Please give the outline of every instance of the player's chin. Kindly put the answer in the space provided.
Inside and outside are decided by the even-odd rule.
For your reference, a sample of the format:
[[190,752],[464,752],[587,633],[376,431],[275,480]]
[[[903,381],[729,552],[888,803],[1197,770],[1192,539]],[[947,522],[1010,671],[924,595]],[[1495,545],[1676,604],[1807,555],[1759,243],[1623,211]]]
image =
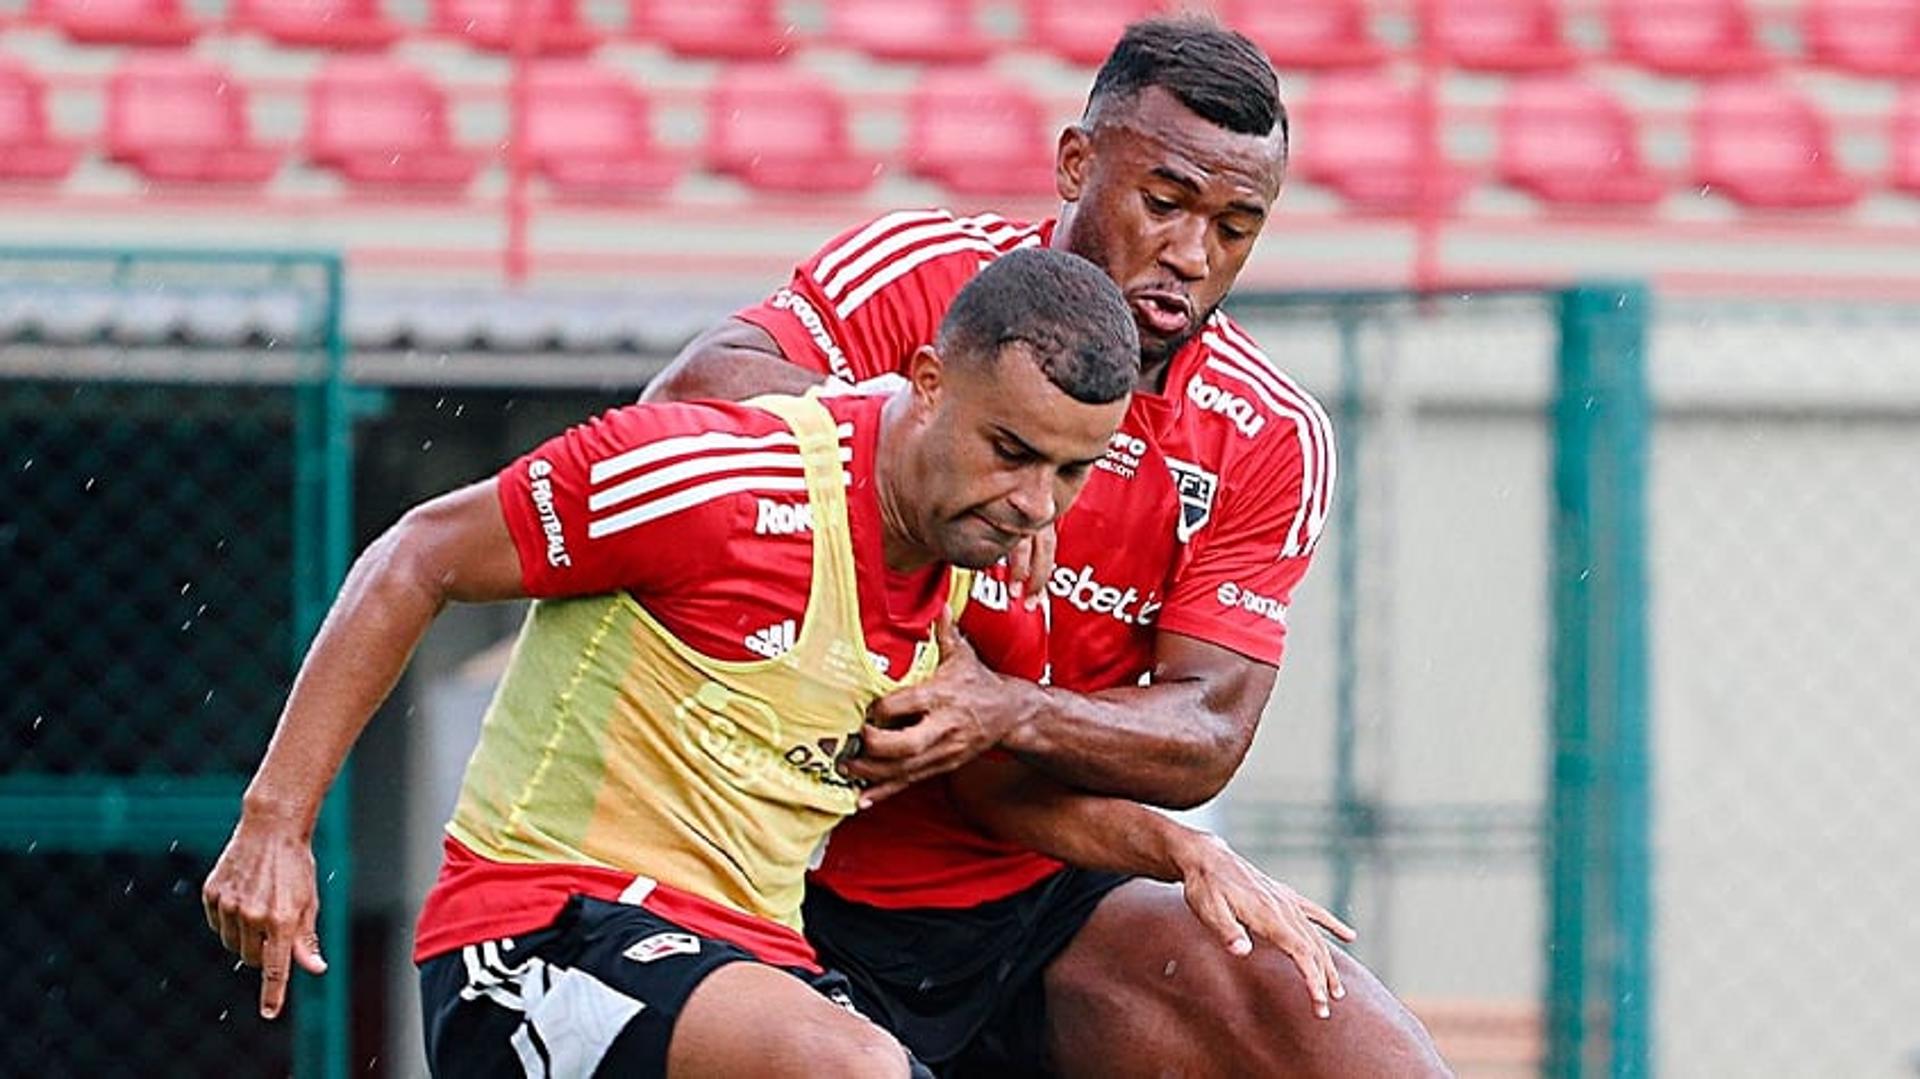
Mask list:
[[973,570],[984,570],[1001,562],[1025,535],[1006,532],[976,520],[957,523],[949,532],[943,553],[945,562],[958,567]]

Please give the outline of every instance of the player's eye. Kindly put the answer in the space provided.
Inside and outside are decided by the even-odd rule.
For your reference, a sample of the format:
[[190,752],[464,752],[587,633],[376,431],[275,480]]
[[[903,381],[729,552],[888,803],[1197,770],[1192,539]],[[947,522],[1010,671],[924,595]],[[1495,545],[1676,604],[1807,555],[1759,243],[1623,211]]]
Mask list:
[[1173,201],[1160,196],[1151,192],[1142,192],[1143,200],[1150,213],[1156,216],[1167,216],[1178,209],[1178,204]]
[[1236,242],[1247,239],[1251,234],[1251,230],[1239,226],[1228,222],[1221,222],[1218,227],[1222,236],[1229,241]]

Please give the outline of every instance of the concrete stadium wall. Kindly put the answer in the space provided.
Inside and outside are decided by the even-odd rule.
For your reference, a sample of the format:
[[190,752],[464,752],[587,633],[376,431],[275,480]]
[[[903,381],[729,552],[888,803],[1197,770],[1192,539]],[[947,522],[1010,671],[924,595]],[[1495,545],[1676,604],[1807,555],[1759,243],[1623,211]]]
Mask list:
[[[1673,303],[1659,304],[1649,347],[1656,420],[1650,459],[1657,1055],[1661,1075],[1901,1076],[1917,1066],[1920,930],[1909,895],[1920,879],[1912,832],[1920,799],[1909,779],[1920,754],[1914,702],[1920,701],[1920,566],[1920,316],[1887,308]],[[1366,798],[1399,809],[1473,802],[1539,807],[1547,765],[1547,430],[1542,420],[1552,348],[1525,317],[1409,323],[1372,346],[1369,408],[1341,495],[1358,500],[1357,777]],[[1537,1001],[1542,988],[1545,915],[1538,853],[1460,834],[1389,846],[1391,856],[1362,864],[1354,896],[1363,956],[1402,993],[1447,1012],[1452,1001]],[[1249,763],[1230,790],[1226,815],[1251,847],[1264,841],[1246,828],[1270,801],[1325,798],[1332,789],[1338,540],[1330,538],[1294,605],[1293,650]],[[1337,383],[1330,348],[1311,331],[1255,327],[1270,352],[1328,396]],[[1307,891],[1328,886],[1327,859],[1275,847],[1268,864]]]

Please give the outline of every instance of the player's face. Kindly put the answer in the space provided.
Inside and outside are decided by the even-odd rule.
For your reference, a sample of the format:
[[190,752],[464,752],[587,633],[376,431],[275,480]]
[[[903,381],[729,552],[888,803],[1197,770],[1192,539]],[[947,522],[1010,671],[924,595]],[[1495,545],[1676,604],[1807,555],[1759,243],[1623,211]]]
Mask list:
[[1124,292],[1138,325],[1144,362],[1149,369],[1171,357],[1201,326],[1226,296],[1250,254],[1281,188],[1285,152],[1278,132],[1267,136],[1237,134],[1206,121],[1161,87],[1150,87],[1131,100],[1104,104],[1088,128],[1071,128],[1063,135],[1057,165],[1057,188],[1066,202],[1055,243],[1103,267]]
[[1008,348],[994,364],[945,364],[937,393],[930,400],[922,450],[916,531],[942,561],[969,568],[986,568],[1003,558],[1018,541],[1050,525],[1075,499],[1125,414],[1127,397],[1101,406],[1079,403],[1051,383],[1025,348]]

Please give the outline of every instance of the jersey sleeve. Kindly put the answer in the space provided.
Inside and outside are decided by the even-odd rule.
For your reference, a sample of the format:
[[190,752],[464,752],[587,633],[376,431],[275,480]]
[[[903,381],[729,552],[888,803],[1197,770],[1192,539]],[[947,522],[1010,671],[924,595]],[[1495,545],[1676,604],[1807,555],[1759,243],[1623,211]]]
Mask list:
[[940,210],[891,213],[840,235],[796,269],[790,282],[763,302],[738,312],[735,316],[769,332],[790,362],[852,383],[901,370],[920,347],[931,343],[955,293],[999,252],[980,225]]
[[1263,663],[1278,666],[1283,658],[1292,593],[1309,568],[1327,516],[1334,473],[1333,447],[1303,429],[1267,442],[1268,452],[1239,457],[1237,475],[1222,476],[1219,504],[1211,521],[1196,533],[1161,614],[1161,629],[1217,644]]
[[1047,673],[1048,655],[1048,632],[1046,607],[1028,612],[1024,602],[1013,599],[1007,567],[1003,563],[975,573],[968,602],[960,617],[958,627],[984,665],[999,674],[1041,682]]
[[680,474],[702,471],[696,455],[711,432],[757,436],[778,429],[778,418],[748,407],[702,403],[693,405],[634,405],[612,410],[546,441],[499,473],[496,482],[503,513],[518,553],[524,589],[535,598],[586,595],[621,590],[644,592],[670,588],[701,573],[690,555],[707,547],[690,534],[700,528],[701,515],[679,511],[687,488]]

